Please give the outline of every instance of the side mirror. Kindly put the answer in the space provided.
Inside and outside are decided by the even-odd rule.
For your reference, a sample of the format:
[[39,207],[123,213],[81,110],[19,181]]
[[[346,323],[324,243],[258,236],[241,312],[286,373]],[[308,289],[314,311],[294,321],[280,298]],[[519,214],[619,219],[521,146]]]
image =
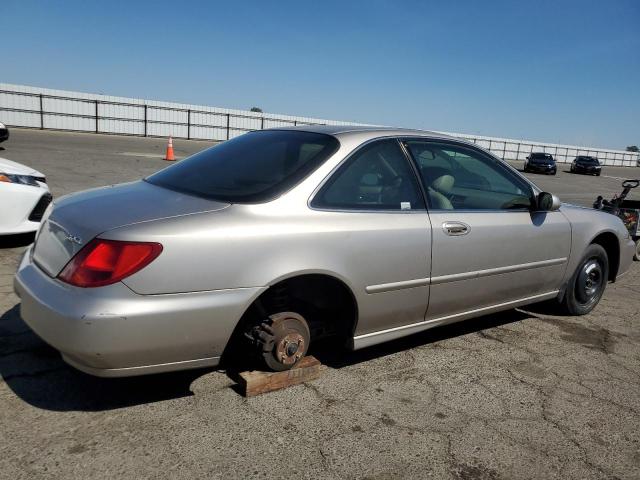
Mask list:
[[557,196],[547,192],[541,192],[537,198],[537,204],[538,210],[543,211],[555,211],[559,209],[561,205],[561,201]]

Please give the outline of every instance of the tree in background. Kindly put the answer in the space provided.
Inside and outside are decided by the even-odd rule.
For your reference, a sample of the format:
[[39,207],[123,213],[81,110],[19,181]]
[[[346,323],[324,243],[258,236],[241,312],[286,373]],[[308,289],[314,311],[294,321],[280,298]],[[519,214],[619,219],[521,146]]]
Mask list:
[[632,145],[634,146],[628,146],[626,147],[626,151],[633,152],[639,152],[640,150],[638,146]]
[[263,110],[261,108],[257,107],[253,107],[249,110],[252,112],[263,113]]

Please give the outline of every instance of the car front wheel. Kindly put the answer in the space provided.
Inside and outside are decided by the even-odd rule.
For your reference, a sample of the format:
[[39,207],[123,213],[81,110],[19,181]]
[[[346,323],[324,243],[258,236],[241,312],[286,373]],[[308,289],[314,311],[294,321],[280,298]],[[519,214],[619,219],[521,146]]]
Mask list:
[[605,290],[609,273],[609,266],[607,253],[601,245],[593,244],[587,248],[583,257],[575,272],[568,283],[564,297],[561,302],[561,306],[566,313],[570,315],[585,315],[592,311],[598,304]]

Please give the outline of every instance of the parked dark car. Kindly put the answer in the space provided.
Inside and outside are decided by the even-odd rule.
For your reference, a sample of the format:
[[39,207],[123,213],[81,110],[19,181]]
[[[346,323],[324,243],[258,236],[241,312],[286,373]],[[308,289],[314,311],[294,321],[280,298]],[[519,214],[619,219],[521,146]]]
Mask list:
[[556,163],[552,155],[544,152],[532,152],[526,159],[524,165],[524,171],[529,172],[542,173],[555,175],[557,171]]
[[601,174],[601,165],[596,157],[586,156],[579,156],[574,159],[569,170],[573,173],[579,173],[590,174],[600,176]]
[[0,123],[0,143],[6,141],[9,137],[9,131],[6,125],[2,123]]

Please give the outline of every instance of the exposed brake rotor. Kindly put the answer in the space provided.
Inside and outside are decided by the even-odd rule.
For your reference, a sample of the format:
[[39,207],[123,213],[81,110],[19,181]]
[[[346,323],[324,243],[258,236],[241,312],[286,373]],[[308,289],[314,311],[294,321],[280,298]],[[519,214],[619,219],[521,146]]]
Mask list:
[[258,326],[254,328],[251,335],[259,346],[262,357],[269,368],[276,371],[283,371],[294,367],[304,356],[308,350],[310,339],[310,332],[306,320],[300,315],[294,312],[281,312],[271,315]]

